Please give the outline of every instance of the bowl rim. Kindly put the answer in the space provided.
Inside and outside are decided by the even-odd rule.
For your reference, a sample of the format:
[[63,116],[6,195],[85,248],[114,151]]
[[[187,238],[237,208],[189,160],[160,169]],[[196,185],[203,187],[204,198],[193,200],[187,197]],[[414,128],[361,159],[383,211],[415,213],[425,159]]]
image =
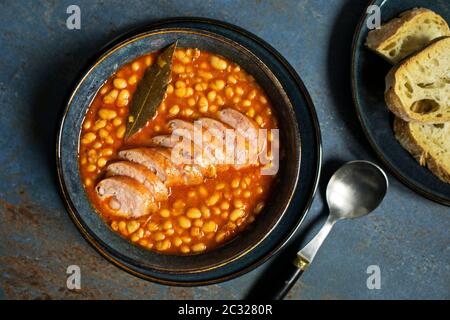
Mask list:
[[[317,147],[317,155],[316,171],[314,177],[314,188],[309,193],[307,204],[304,209],[302,217],[284,240],[277,244],[275,249],[265,255],[250,266],[232,274],[231,278],[255,268],[283,247],[299,227],[310,207],[317,188],[321,170],[322,152],[320,129],[313,103],[303,83],[297,73],[283,57],[269,45],[249,32],[235,26],[216,20],[201,18],[186,18],[182,17],[160,20],[131,30],[120,35],[101,48],[94,57],[81,72],[81,76],[77,77],[75,86],[71,86],[69,98],[65,102],[60,122],[58,126],[56,156],[59,187],[67,210],[71,218],[86,240],[103,256],[116,265],[128,272],[145,279],[168,284],[181,284],[176,281],[164,281],[158,278],[148,276],[127,267],[128,262],[120,262],[105,248],[99,242],[94,234],[90,232],[82,225],[75,207],[66,188],[61,166],[61,138],[65,120],[68,111],[73,97],[79,86],[97,64],[117,49],[128,44],[132,39],[143,37],[147,34],[151,34],[158,30],[184,30],[189,29],[203,34],[207,33],[224,39],[250,52],[257,60],[257,64],[268,70],[275,80],[280,81],[259,57],[252,53],[246,46],[213,31],[188,27],[173,28],[169,27],[158,28],[170,23],[183,22],[198,22],[218,25],[242,34],[261,45],[279,60],[293,78],[304,98],[312,118]],[[272,233],[286,212],[294,196],[299,179],[301,158],[301,150],[295,165],[296,174],[294,183],[287,202],[280,207],[282,212],[277,216],[275,223],[271,223],[269,231],[255,242],[236,255],[213,267],[217,268],[237,260],[253,250]],[[301,145],[300,131],[297,122],[296,137]],[[209,283],[222,281],[229,277],[221,277],[204,283]],[[194,270],[194,274],[211,270],[202,268]],[[280,84],[282,95],[287,95]],[[192,285],[183,281],[182,285]],[[288,98],[290,108],[294,109]],[[189,273],[184,269],[182,273]],[[177,273],[176,270],[168,273]],[[155,269],[159,272],[164,270]]]
[[[246,56],[257,65],[273,84],[280,95],[281,95],[289,115],[288,118],[293,119],[292,124],[289,128],[293,131],[293,142],[296,148],[294,159],[291,163],[294,166],[293,175],[288,176],[289,183],[285,184],[289,187],[286,191],[287,198],[283,199],[276,211],[276,215],[267,224],[265,232],[257,235],[255,240],[247,243],[244,247],[234,252],[230,255],[211,263],[200,267],[178,268],[166,268],[158,266],[146,265],[142,261],[128,256],[121,250],[116,250],[108,243],[102,240],[99,240],[103,248],[111,254],[140,267],[147,268],[151,268],[166,273],[197,273],[221,267],[238,259],[249,253],[268,237],[277,226],[288,208],[293,196],[298,182],[301,162],[301,139],[297,121],[295,119],[295,112],[292,104],[288,96],[277,77],[273,73],[258,57],[245,47],[226,37],[203,30],[195,30],[188,28],[178,27],[180,28],[169,28],[149,30],[145,32],[137,34],[118,43],[112,48],[103,53],[100,58],[93,63],[75,88],[67,105],[66,111],[60,129],[62,133],[67,126],[66,121],[66,117],[74,107],[76,112],[77,105],[73,105],[73,100],[79,93],[79,88],[90,76],[95,69],[104,61],[121,49],[133,44],[137,41],[148,38],[161,35],[168,35],[174,33],[189,34],[212,39],[222,42],[224,45],[235,48],[242,54]],[[189,257],[207,255],[210,251],[181,257],[182,260],[192,259]],[[73,214],[81,221],[85,221],[76,207],[73,207]],[[84,223],[84,228],[89,234],[98,235],[88,224]],[[164,253],[154,252],[153,253],[167,256],[167,259],[179,259],[180,255],[165,255]],[[101,212],[90,203],[94,212],[101,216]],[[217,249],[225,247],[228,242],[218,246]],[[61,141],[66,137],[62,137],[57,148],[61,149]],[[65,176],[62,169],[61,175],[64,181]],[[127,238],[128,243],[133,245]],[[85,196],[86,191],[84,187]]]

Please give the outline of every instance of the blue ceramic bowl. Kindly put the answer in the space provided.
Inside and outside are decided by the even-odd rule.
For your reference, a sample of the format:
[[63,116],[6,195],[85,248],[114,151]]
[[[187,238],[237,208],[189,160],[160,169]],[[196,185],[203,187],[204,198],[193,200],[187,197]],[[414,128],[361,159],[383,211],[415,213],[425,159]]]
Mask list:
[[[427,168],[423,167],[399,144],[394,135],[393,128],[393,116],[389,111],[384,100],[385,77],[391,67],[388,63],[365,47],[364,43],[369,31],[366,23],[368,16],[364,14],[356,31],[353,42],[352,67],[352,83],[353,95],[357,112],[366,136],[379,157],[383,162],[402,182],[415,191],[424,196],[441,204],[450,205],[450,184],[446,184],[431,173]],[[383,23],[397,16],[404,11],[418,7],[422,7],[430,9],[441,15],[450,23],[450,7],[448,1],[439,0],[435,1],[421,0],[374,0],[369,5],[379,5]]]
[[[57,165],[61,190],[69,212],[76,225],[91,244],[103,255],[115,264],[132,273],[147,279],[174,284],[193,284],[208,283],[232,277],[257,265],[283,245],[299,224],[309,206],[316,187],[320,168],[320,134],[313,107],[308,95],[298,77],[282,58],[262,41],[237,28],[210,20],[194,19],[176,19],[151,25],[120,37],[108,45],[82,76],[70,96],[61,122],[57,143]],[[195,47],[222,55],[242,66],[248,73],[252,74],[268,95],[271,100],[280,124],[280,139],[282,146],[280,167],[272,194],[264,210],[252,226],[224,245],[203,254],[183,256],[161,254],[138,247],[111,230],[96,212],[88,200],[79,175],[78,158],[78,147],[81,124],[89,106],[102,84],[122,65],[138,57],[165,47],[177,40],[180,47]],[[291,214],[288,209],[296,191],[301,193],[301,209]]]

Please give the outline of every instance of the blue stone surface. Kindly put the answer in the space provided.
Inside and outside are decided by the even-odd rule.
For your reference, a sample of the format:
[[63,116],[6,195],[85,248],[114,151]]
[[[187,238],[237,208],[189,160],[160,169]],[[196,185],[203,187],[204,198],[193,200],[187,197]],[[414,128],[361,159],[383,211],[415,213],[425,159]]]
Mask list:
[[[0,2],[0,164],[0,299],[22,298],[121,299],[237,299],[245,297],[254,285],[275,277],[273,265],[279,263],[277,256],[257,269],[239,278],[215,285],[193,288],[170,287],[147,282],[130,275],[107,262],[84,240],[68,216],[58,191],[54,161],[56,124],[67,93],[89,59],[105,44],[125,30],[159,19],[180,16],[198,16],[223,20],[244,28],[264,39],[279,51],[296,69],[309,91],[316,107],[322,131],[324,158],[323,174],[318,192],[307,218],[294,239],[294,248],[305,244],[319,229],[325,217],[324,189],[331,173],[343,162],[355,159],[367,159],[379,163],[365,138],[356,116],[350,89],[350,52],[353,33],[366,5],[366,1],[296,1],[292,0],[256,1],[76,1],[81,10],[81,30],[66,29],[67,8],[73,1],[35,1],[18,0]],[[389,174],[390,188],[385,201],[372,215],[358,220],[339,222],[326,241],[312,264],[289,294],[289,299],[411,299],[450,298],[450,209],[420,197]],[[82,289],[76,292],[66,289],[68,265],[79,265],[82,273]],[[381,271],[381,289],[367,289],[367,267],[378,264]]]

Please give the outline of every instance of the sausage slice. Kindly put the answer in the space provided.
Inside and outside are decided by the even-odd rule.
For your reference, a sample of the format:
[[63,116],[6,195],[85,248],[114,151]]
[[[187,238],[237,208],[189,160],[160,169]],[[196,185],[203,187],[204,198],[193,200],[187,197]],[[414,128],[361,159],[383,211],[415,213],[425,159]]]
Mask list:
[[170,159],[157,152],[157,149],[164,149],[162,148],[134,148],[125,150],[119,152],[119,157],[126,160],[143,165],[151,171],[155,173],[158,178],[166,184],[166,186],[176,185],[183,184],[183,180],[182,175]]
[[113,177],[105,178],[98,183],[95,190],[101,200],[109,200],[109,206],[114,215],[129,218],[136,218],[148,214],[152,210],[153,197],[149,190],[144,185],[129,177],[123,176],[115,176]]
[[145,186],[152,194],[156,202],[157,201],[162,201],[167,199],[169,195],[169,191],[163,182],[151,171],[144,166],[139,164],[128,161],[121,161],[110,164],[106,169],[106,177],[117,176],[126,176],[134,179]]

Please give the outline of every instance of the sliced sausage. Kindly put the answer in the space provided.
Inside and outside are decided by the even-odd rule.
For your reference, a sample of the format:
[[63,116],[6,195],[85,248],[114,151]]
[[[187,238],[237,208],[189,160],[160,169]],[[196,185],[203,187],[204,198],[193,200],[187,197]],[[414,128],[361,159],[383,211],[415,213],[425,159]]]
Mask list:
[[[204,159],[204,162],[208,162],[212,164],[217,164],[225,162],[225,155],[223,149],[223,140],[218,141],[210,140],[208,136],[202,132],[201,141],[196,140],[197,138],[194,134],[194,125],[184,120],[176,119],[169,121],[169,127],[174,135],[180,136],[186,139],[190,139],[197,147],[201,153]],[[195,154],[199,158],[200,152],[196,151]]]
[[[178,119],[169,121],[169,127],[172,131],[172,135],[162,135],[151,138],[151,143],[155,146],[147,148],[143,147],[119,151],[119,158],[126,161],[120,161],[110,164],[106,170],[106,178],[99,182],[96,187],[96,191],[100,199],[107,200],[115,215],[127,217],[138,217],[156,210],[157,206],[156,202],[169,199],[169,192],[168,187],[176,185],[192,185],[204,183],[204,177],[213,177],[219,171],[227,170],[229,166],[224,151],[230,149],[236,158],[233,166],[239,169],[257,163],[257,159],[252,158],[251,148],[255,147],[258,156],[258,127],[250,118],[233,109],[225,109],[218,112],[220,121],[209,118],[202,118],[198,120],[201,127],[207,129],[202,132],[201,148],[195,148],[196,144],[194,137],[194,124]],[[190,142],[188,147],[177,148],[180,142]],[[228,126],[236,130],[229,132]],[[209,136],[203,133],[209,132]],[[185,138],[180,141],[179,137]]]
[[177,137],[169,135],[160,135],[152,138],[151,137],[151,142],[153,145],[162,147],[171,148],[175,147],[179,142],[179,140]]
[[257,133],[258,127],[250,118],[234,109],[228,108],[219,111],[218,114],[219,119],[233,128],[240,134],[244,136],[245,138],[250,139],[250,142],[256,142],[257,137]]
[[216,136],[218,139],[222,139],[224,147],[225,147],[226,163],[231,164],[236,168],[240,169],[252,164],[256,164],[255,159],[257,156],[256,151],[252,160],[249,160],[250,156],[248,148],[248,144],[245,144],[245,140],[241,148],[237,148],[238,140],[244,138],[238,131],[233,129],[229,129],[225,124],[217,120],[210,118],[200,118],[198,121],[199,123],[210,131],[212,135]]
[[257,158],[259,154],[265,147],[266,141],[262,141],[258,146],[258,127],[250,118],[234,109],[228,108],[218,112],[218,116],[220,120],[232,127],[236,130],[236,160],[237,164],[235,167],[239,169],[248,165],[257,164]]
[[132,178],[124,176],[115,176],[113,177],[105,178],[98,183],[96,187],[96,191],[100,199],[110,201],[108,203],[112,213],[118,216],[130,218],[136,218],[150,213],[152,210],[153,197],[149,190],[142,184]]
[[183,179],[182,175],[173,163],[159,152],[156,151],[159,149],[165,149],[163,148],[134,148],[121,151],[118,154],[120,158],[143,165],[156,174],[157,177],[167,185],[165,186],[178,185],[183,184]]
[[172,133],[178,136],[180,136],[193,141],[194,139],[193,135],[194,131],[194,126],[193,124],[183,120],[177,119],[173,119],[168,122],[168,126]]
[[228,128],[221,122],[217,120],[210,118],[204,117],[197,120],[195,121],[198,123],[203,127],[204,127],[212,132],[211,133],[215,134],[218,138],[223,139],[225,138],[226,131]]
[[160,154],[173,164],[175,168],[179,171],[183,179],[183,183],[186,185],[194,185],[203,183],[204,177],[201,168],[197,165],[192,163],[192,159],[184,154],[176,152],[177,151],[173,149],[159,148],[153,148],[154,151]]
[[[171,158],[175,164],[195,165],[195,167],[191,168],[185,166],[181,171],[187,170],[188,172],[193,171],[193,174],[198,171],[200,171],[204,177],[215,177],[217,170],[217,165],[215,159],[207,160],[207,158],[203,156],[201,150],[198,150],[198,148],[194,148],[192,141],[190,139],[188,145],[182,145],[187,141],[182,141],[177,142],[177,139],[171,136],[167,135],[162,135],[160,136],[156,136],[152,138],[152,144],[156,146],[161,146],[168,147],[172,148]],[[223,171],[222,165],[219,169]]]
[[106,177],[115,176],[126,176],[132,178],[136,180],[142,184],[151,192],[154,197],[155,201],[160,201],[167,200],[169,193],[168,189],[162,181],[151,171],[144,166],[140,164],[127,161],[121,161],[110,164],[106,169]]

